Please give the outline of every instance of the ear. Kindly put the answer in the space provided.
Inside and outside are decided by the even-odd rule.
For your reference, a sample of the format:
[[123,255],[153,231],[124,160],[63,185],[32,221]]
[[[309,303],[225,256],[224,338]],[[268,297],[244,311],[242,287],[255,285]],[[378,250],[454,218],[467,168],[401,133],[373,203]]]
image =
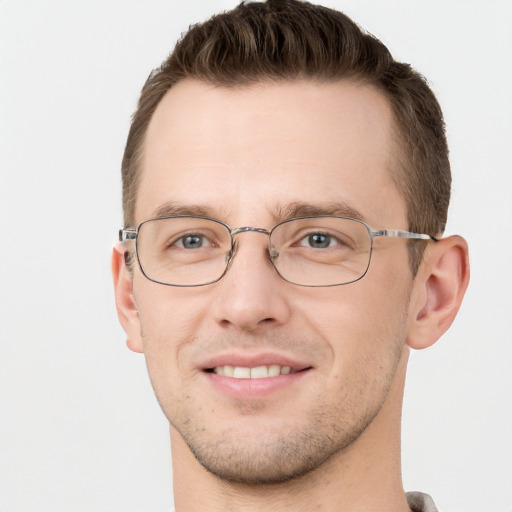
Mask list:
[[132,351],[142,353],[143,349],[139,317],[133,294],[133,276],[125,261],[125,248],[120,244],[113,247],[112,260],[112,273],[114,286],[116,306],[119,320],[127,336],[127,345]]
[[411,299],[407,343],[411,348],[422,349],[433,345],[451,325],[459,309],[469,282],[469,268],[468,247],[466,242],[461,236],[451,236],[430,244],[425,253],[414,282]]

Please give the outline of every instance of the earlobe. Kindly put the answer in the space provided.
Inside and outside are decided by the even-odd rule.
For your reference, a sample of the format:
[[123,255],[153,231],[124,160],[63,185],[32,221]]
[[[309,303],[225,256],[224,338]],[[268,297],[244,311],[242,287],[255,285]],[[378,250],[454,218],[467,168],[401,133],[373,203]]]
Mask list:
[[142,353],[143,349],[142,341],[140,333],[140,322],[133,294],[133,278],[127,264],[125,256],[125,247],[118,245],[113,248],[112,257],[112,272],[114,287],[116,306],[119,320],[127,336],[127,345],[132,351]]
[[462,237],[452,236],[442,239],[427,249],[415,280],[411,302],[407,343],[411,348],[422,349],[433,345],[451,325],[459,309],[469,282],[469,268],[468,247],[466,242]]

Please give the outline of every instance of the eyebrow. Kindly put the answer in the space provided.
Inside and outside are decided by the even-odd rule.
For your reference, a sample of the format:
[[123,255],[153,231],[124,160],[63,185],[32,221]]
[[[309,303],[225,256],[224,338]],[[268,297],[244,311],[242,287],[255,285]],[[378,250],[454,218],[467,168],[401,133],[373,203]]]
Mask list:
[[298,201],[276,209],[273,217],[277,223],[293,218],[315,216],[327,216],[348,217],[363,221],[365,221],[364,216],[357,210],[344,201],[333,201],[320,204],[316,204]]
[[[360,220],[365,221],[364,216],[357,210],[344,201],[334,201],[318,204],[310,203],[301,201],[297,201],[285,205],[269,209],[275,223],[279,223],[294,218],[314,216],[329,216],[348,217]],[[221,214],[220,210],[211,206],[205,205],[192,205],[184,204],[173,201],[168,201],[154,210],[152,218],[158,218],[176,216],[198,216],[224,220],[226,216]]]
[[209,206],[203,205],[189,205],[178,203],[173,201],[169,201],[157,208],[153,213],[152,218],[158,218],[174,216],[196,216],[217,218],[216,217],[219,213],[217,210]]

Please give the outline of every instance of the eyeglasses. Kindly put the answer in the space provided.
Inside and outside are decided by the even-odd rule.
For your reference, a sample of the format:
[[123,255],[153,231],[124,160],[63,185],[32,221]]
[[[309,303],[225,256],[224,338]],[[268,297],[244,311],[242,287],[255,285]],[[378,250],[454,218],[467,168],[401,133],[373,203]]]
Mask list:
[[208,285],[219,281],[226,273],[235,256],[238,243],[237,236],[247,232],[260,233],[268,236],[268,251],[270,260],[281,277],[291,283],[302,286],[315,287],[326,287],[352,283],[362,278],[367,272],[370,263],[374,237],[392,237],[416,240],[438,240],[430,235],[398,230],[375,230],[362,221],[352,218],[328,216],[315,216],[289,219],[276,225],[270,230],[251,227],[231,228],[223,222],[215,219],[197,216],[174,216],[146,220],[136,228],[124,228],[119,231],[119,241],[124,242],[136,240],[136,254],[141,271],[150,280],[164,285],[187,287]]

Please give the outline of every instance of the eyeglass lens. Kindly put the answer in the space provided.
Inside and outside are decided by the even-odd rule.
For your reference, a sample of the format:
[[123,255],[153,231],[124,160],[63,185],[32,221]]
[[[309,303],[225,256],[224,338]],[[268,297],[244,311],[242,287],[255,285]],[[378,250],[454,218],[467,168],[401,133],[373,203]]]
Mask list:
[[[359,279],[365,274],[369,264],[371,249],[371,237],[365,224],[356,220],[333,217],[312,217],[286,221],[274,227],[270,234],[269,247],[274,267],[284,279],[293,283],[306,286],[329,286],[349,283]],[[225,273],[232,251],[232,236],[227,226],[215,220],[192,217],[173,217],[145,221],[139,228],[137,239],[137,253],[142,271],[150,279],[160,283],[179,286],[196,286],[215,282]],[[238,233],[237,237],[248,235]]]

